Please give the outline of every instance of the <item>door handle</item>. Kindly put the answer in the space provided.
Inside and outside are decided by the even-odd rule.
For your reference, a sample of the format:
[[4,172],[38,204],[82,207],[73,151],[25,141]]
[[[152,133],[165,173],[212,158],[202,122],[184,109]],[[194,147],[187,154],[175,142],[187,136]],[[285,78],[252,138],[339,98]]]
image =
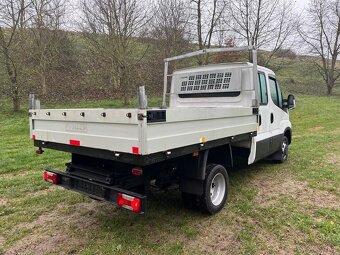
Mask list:
[[270,118],[272,124],[274,121],[274,115],[275,114],[271,113],[271,117]]
[[259,125],[260,127],[262,123],[262,119],[260,114],[259,116]]

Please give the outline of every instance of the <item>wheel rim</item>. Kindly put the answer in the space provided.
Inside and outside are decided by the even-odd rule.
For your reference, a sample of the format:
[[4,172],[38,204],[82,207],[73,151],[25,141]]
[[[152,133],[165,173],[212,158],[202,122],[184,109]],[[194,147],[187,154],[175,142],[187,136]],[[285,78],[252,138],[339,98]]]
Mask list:
[[287,155],[288,145],[286,140],[283,140],[282,147],[282,158],[285,159],[287,158]]
[[221,173],[217,173],[212,180],[210,187],[210,193],[211,201],[214,206],[218,206],[222,201],[225,195],[225,191],[226,187],[225,178]]

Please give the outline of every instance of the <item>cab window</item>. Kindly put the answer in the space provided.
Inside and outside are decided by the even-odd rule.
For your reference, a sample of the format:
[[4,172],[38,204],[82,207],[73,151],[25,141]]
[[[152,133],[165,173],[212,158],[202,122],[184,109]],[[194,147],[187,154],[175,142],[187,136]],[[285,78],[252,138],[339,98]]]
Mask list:
[[258,73],[259,84],[260,92],[260,105],[266,105],[268,102],[267,85],[266,82],[266,78],[264,73]]
[[282,108],[283,108],[283,98],[282,93],[280,89],[279,83],[276,81],[276,85],[278,97],[279,107]]
[[282,94],[277,82],[275,78],[269,77],[270,89],[271,96],[272,100],[276,106],[277,105],[280,108],[282,108]]

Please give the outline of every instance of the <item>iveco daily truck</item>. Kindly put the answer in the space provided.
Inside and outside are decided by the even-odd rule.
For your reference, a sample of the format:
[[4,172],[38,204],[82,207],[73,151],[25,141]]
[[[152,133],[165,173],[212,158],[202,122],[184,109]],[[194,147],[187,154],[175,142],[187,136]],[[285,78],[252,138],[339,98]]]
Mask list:
[[[46,181],[86,195],[95,199],[108,201],[114,204],[140,214],[146,212],[146,202],[151,186],[162,190],[170,185],[177,185],[186,204],[197,206],[207,213],[215,214],[223,208],[227,199],[229,186],[227,170],[233,168],[236,157],[245,156],[249,165],[263,158],[270,158],[278,162],[284,162],[288,156],[288,148],[292,141],[292,129],[288,111],[296,106],[293,94],[284,99],[274,72],[266,68],[257,65],[256,51],[252,46],[243,48],[220,48],[203,50],[165,59],[163,105],[159,108],[148,108],[143,88],[139,91],[139,107],[132,109],[41,109],[39,101],[31,95],[29,112],[30,133],[39,154],[46,148],[68,152],[72,155],[70,162],[66,164],[66,171],[45,168],[43,175]],[[232,51],[249,51],[253,63],[226,63],[207,65],[175,70],[172,74],[168,74],[168,66],[170,62],[209,53],[229,52]],[[168,94],[168,83],[171,79],[171,86]]]

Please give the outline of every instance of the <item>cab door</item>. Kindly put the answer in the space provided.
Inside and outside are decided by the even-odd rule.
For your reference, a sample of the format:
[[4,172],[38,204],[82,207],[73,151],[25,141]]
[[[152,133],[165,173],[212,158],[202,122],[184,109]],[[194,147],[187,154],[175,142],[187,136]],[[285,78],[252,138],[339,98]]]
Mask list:
[[270,139],[271,135],[270,124],[270,114],[271,114],[269,101],[268,90],[268,82],[267,75],[263,72],[259,72],[258,75],[259,95],[260,93],[259,104],[259,117],[258,124],[259,122],[258,130],[256,138],[256,146],[255,161],[265,157],[269,155],[270,151]]
[[284,124],[288,119],[288,114],[283,109],[283,102],[282,93],[279,84],[274,76],[269,76],[269,82],[270,98],[269,102],[270,112],[270,122],[269,127],[271,134],[271,140],[269,150],[271,154],[275,152],[280,148],[283,137],[284,129],[283,131]]
[[287,128],[291,127],[288,112],[284,111],[282,95],[279,85],[274,75],[260,72],[258,74],[258,83],[260,95],[259,102],[260,102],[259,111],[259,123],[257,136],[253,137],[251,144],[251,151],[248,160],[248,165],[269,156],[276,152],[280,148],[285,130]]

